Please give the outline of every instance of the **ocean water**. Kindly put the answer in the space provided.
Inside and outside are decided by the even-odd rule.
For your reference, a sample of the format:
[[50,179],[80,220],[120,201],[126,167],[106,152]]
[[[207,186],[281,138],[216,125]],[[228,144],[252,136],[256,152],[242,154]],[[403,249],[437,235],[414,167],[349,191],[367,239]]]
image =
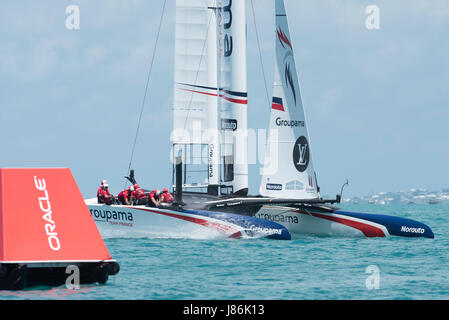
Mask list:
[[21,291],[0,291],[0,299],[103,300],[117,299],[124,300],[291,300],[368,300],[449,299],[449,204],[432,205],[346,205],[341,207],[348,210],[389,214],[418,220],[430,226],[434,231],[435,239],[382,238],[339,238],[308,236],[291,241],[255,240],[219,240],[155,239],[146,238],[132,239],[105,239],[106,244],[114,259],[118,260],[122,270],[116,275],[111,277],[106,285],[82,285],[79,290],[71,290],[63,286],[54,288],[37,287]]

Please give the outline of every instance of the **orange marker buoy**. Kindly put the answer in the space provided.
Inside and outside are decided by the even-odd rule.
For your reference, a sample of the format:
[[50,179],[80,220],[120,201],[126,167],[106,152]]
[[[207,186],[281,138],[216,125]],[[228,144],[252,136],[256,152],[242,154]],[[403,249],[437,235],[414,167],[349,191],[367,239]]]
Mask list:
[[68,275],[64,272],[68,266],[76,266],[80,271],[80,283],[106,283],[109,275],[116,274],[119,270],[119,266],[116,261],[112,259],[87,207],[76,183],[69,169],[65,168],[52,169],[0,169],[0,289],[20,289],[35,284],[64,284]]

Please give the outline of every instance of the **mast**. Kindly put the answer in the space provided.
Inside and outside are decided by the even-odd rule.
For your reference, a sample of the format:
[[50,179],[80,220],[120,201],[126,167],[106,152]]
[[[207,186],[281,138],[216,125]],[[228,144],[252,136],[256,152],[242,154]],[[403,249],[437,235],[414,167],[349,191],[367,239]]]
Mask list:
[[247,120],[247,105],[248,101],[247,86],[247,52],[246,47],[247,43],[246,26],[246,0],[219,0],[220,14],[219,26],[220,30],[220,106],[220,119],[222,138],[221,156],[223,169],[222,184],[233,188],[233,194],[246,195],[248,191]]

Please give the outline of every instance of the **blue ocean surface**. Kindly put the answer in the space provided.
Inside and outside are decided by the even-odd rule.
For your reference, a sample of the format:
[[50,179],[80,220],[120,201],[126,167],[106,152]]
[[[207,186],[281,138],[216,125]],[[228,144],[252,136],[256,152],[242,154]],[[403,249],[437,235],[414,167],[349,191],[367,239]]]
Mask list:
[[420,299],[449,299],[449,205],[361,205],[354,204],[341,206],[347,210],[388,214],[417,220],[431,226],[436,238],[340,238],[309,236],[290,241],[258,240],[200,240],[178,239],[105,239],[106,244],[114,259],[119,262],[121,269],[117,275],[110,277],[106,285],[83,285],[77,290],[68,289],[64,286],[54,288],[36,287],[21,291],[0,291],[0,299],[25,299],[108,300],[112,299],[129,300],[191,300],[289,300]]

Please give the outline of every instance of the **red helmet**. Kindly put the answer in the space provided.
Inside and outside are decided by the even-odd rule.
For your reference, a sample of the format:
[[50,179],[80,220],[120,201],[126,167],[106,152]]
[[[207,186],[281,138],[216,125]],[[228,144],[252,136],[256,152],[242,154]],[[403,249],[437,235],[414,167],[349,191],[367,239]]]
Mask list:
[[137,185],[136,183],[134,186],[134,189],[138,189],[139,187],[138,183]]
[[164,193],[168,192],[168,189],[167,188],[163,188],[162,192]]

